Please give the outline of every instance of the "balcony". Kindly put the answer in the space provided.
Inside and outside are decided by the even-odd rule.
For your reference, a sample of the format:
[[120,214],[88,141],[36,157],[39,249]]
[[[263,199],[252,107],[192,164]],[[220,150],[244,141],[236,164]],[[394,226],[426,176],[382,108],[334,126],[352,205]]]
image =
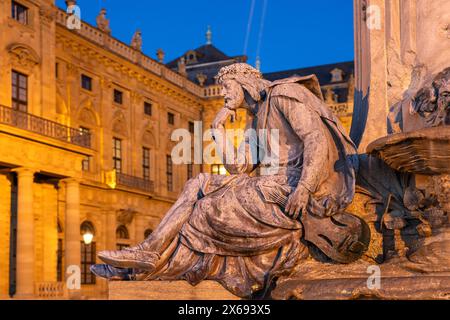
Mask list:
[[35,294],[39,300],[40,299],[51,300],[51,299],[62,300],[67,298],[67,293],[65,285],[63,282],[39,282],[41,283],[36,283],[35,288]]
[[12,126],[48,137],[83,147],[90,148],[91,146],[91,135],[85,132],[81,132],[79,129],[71,128],[53,121],[46,119],[8,107],[0,105],[0,124],[4,124]]
[[148,193],[153,193],[154,191],[154,183],[153,181],[147,180],[137,177],[128,175],[121,173],[116,173],[116,180],[118,185],[140,190],[145,192]]

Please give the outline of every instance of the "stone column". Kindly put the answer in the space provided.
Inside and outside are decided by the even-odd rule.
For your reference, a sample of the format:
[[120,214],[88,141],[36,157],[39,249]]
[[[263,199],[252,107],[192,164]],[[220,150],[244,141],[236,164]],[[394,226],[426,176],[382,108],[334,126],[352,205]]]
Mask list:
[[34,297],[34,269],[35,265],[34,238],[34,224],[33,201],[33,193],[34,171],[27,168],[20,168],[13,171],[17,173],[18,181],[18,197],[17,212],[18,216],[17,233],[17,252],[16,254],[17,278],[16,297],[20,299],[30,299]]
[[355,95],[353,119],[350,135],[353,140],[358,146],[361,153],[365,153],[367,145],[376,139],[387,135],[387,119],[388,113],[387,90],[387,85],[386,30],[386,23],[385,0],[354,0],[355,58]]
[[[81,256],[80,223],[80,199],[79,182],[74,179],[64,179],[66,195],[65,196],[66,200],[65,209],[65,265],[66,269],[71,266],[76,266],[80,267],[81,263]],[[80,293],[76,290],[71,289],[69,292],[70,297],[75,297]]]

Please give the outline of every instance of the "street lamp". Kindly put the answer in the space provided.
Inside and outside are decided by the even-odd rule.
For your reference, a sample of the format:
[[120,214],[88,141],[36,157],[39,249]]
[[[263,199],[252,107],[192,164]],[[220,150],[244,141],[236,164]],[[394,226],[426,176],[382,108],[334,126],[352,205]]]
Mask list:
[[86,245],[90,245],[92,242],[94,235],[89,231],[87,231],[87,232],[83,234],[83,240]]
[[80,231],[83,241],[85,245],[89,245],[92,243],[94,236],[94,229],[93,225],[89,221],[85,221],[81,226]]

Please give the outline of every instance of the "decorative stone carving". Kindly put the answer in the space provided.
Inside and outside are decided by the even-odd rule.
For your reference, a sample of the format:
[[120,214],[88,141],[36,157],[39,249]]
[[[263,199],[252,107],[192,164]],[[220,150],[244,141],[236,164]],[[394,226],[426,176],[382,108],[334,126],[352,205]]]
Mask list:
[[69,81],[73,81],[77,79],[79,74],[79,67],[74,64],[71,63],[67,63],[66,66],[66,76]]
[[112,125],[112,131],[124,137],[127,137],[128,135],[127,124],[126,119],[122,112],[118,111],[114,114]]
[[200,86],[203,87],[207,79],[207,76],[206,75],[202,73],[198,73],[196,76],[196,77],[198,81]]
[[96,111],[93,111],[91,107],[86,107],[88,106],[84,107],[80,110],[78,118],[81,123],[86,124],[92,127],[94,127],[98,125],[97,118],[95,112]]
[[[168,97],[186,104],[200,106],[197,98],[191,94],[180,94],[180,91],[174,90],[170,87],[168,87],[160,81],[147,77],[141,73],[138,73],[134,70],[106,56],[101,54],[97,51],[89,49],[90,54],[96,62],[102,64],[112,76],[118,73],[122,74],[124,76],[136,79],[146,86],[153,89],[158,92],[166,94]],[[57,34],[57,43],[62,43],[65,51],[69,54],[71,54],[79,52],[79,48],[84,46],[81,44],[60,34]],[[166,69],[162,69],[162,73],[163,75]],[[78,59],[77,55],[74,59]],[[106,83],[110,86],[109,82]]]
[[131,47],[138,51],[142,51],[142,32],[138,29],[134,34],[132,38],[131,45]]
[[450,168],[448,165],[450,162],[450,126],[443,126],[445,127],[423,129],[406,133],[399,133],[379,139],[369,145],[367,151],[378,156],[382,159],[390,166],[398,171],[429,175],[446,174],[450,174]]
[[391,108],[388,116],[390,133],[407,132],[424,128],[435,127],[450,124],[450,66],[439,73],[417,90],[415,94],[406,94],[405,98]]
[[117,211],[117,221],[119,225],[130,225],[138,212],[136,210],[129,208],[127,209],[121,209]]
[[109,19],[106,18],[106,14],[107,12],[105,8],[102,8],[99,14],[96,19],[97,27],[102,31],[108,34],[112,33],[111,32]]
[[40,58],[36,52],[29,46],[24,44],[16,43],[9,45],[7,49],[10,55],[12,65],[19,67],[24,68],[31,71],[34,67],[40,63]]
[[442,125],[450,125],[450,66],[436,76],[431,84],[421,89],[416,95],[413,100],[411,113],[413,114],[418,113],[425,121],[425,127],[434,127]]
[[39,9],[39,15],[40,13],[41,20],[44,24],[49,25],[55,20],[56,14],[56,7],[52,6],[49,6],[41,5]]
[[142,104],[144,97],[142,94],[135,92],[131,92],[131,94],[130,95],[132,104],[137,105]]
[[152,147],[156,147],[156,140],[152,132],[148,129],[146,130],[145,130],[143,135],[142,137],[142,141],[144,145]]
[[165,53],[161,48],[157,50],[157,58],[160,63],[164,63],[164,62]]

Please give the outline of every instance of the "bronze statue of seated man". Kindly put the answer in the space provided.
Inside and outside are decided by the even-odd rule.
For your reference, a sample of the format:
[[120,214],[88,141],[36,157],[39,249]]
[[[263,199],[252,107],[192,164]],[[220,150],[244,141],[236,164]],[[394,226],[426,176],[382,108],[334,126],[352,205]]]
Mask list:
[[[229,176],[202,174],[187,182],[179,198],[165,216],[156,230],[143,242],[134,247],[118,251],[102,251],[99,256],[107,265],[94,265],[91,270],[98,276],[114,280],[186,280],[194,285],[203,280],[215,280],[239,297],[250,297],[256,292],[267,289],[275,278],[288,273],[309,254],[308,247],[316,247],[331,259],[341,263],[351,262],[359,258],[367,246],[367,226],[358,218],[343,212],[353,199],[355,191],[355,173],[358,167],[357,150],[337,119],[323,101],[321,89],[315,76],[289,78],[271,83],[263,79],[261,73],[247,64],[239,63],[222,68],[217,77],[225,98],[225,107],[217,114],[214,125],[218,153],[225,159],[230,144],[225,140],[225,122],[239,107],[248,110],[247,128],[266,133],[275,132],[278,139],[247,136],[232,162],[224,161]],[[255,145],[260,152],[255,154]]]

